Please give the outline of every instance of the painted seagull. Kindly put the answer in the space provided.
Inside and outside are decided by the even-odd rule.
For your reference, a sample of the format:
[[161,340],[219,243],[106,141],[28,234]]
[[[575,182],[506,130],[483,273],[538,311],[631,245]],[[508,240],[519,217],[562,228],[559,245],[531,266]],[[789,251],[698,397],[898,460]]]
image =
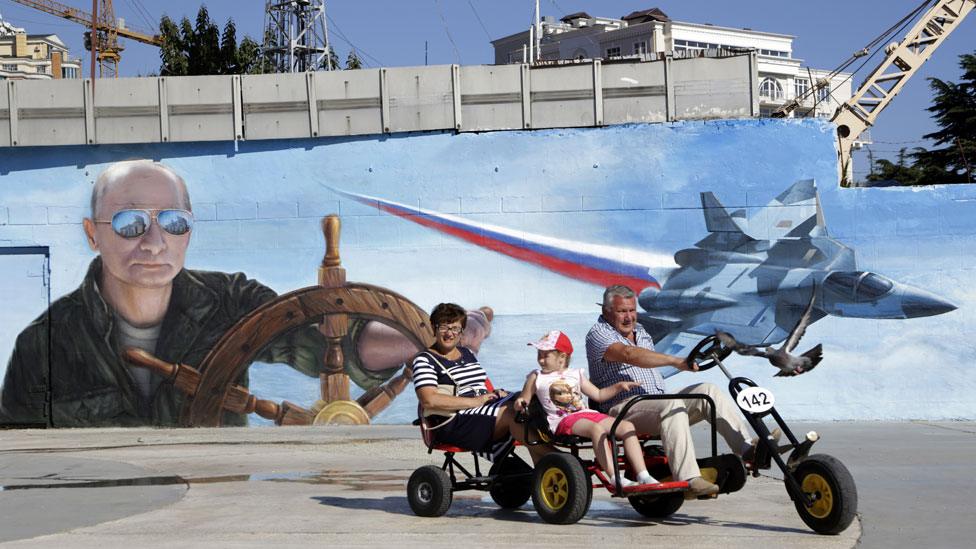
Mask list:
[[748,356],[762,356],[779,369],[774,377],[793,376],[808,372],[816,367],[822,359],[822,345],[818,344],[809,350],[798,356],[790,354],[803,336],[810,321],[817,293],[814,287],[808,304],[800,318],[789,334],[784,344],[777,349],[771,346],[762,348],[737,342],[733,336],[720,330],[715,331],[717,336],[723,344],[731,348],[738,354]]

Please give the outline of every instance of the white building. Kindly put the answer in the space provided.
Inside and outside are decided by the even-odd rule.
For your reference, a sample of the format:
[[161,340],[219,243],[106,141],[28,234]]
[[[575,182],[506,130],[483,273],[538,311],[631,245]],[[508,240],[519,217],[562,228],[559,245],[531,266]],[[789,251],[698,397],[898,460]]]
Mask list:
[[[840,104],[852,96],[850,73],[839,73],[829,77],[830,71],[803,66],[803,61],[793,56],[793,36],[752,30],[673,21],[658,8],[630,13],[619,19],[591,16],[583,11],[568,15],[557,21],[552,17],[544,17],[541,24],[541,45],[538,56],[541,61],[598,59],[611,62],[616,59],[658,59],[668,54],[678,57],[705,55],[719,55],[724,51],[755,50],[757,54],[760,106],[760,114],[766,117],[779,107],[803,94],[821,79],[830,78],[817,93],[801,102],[793,115],[831,117]],[[528,30],[493,40],[496,64],[529,62],[530,34]]]
[[16,27],[0,18],[0,79],[45,79],[78,78],[82,76],[80,59],[70,59],[68,48],[56,34],[30,35],[22,28]]

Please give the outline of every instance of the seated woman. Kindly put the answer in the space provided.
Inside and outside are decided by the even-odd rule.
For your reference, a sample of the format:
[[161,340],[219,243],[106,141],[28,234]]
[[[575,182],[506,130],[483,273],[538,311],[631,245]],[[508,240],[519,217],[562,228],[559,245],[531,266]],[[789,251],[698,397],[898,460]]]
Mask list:
[[[453,445],[477,452],[492,460],[506,455],[513,444],[513,437],[521,439],[525,432],[523,427],[515,422],[516,413],[512,396],[503,390],[487,391],[487,374],[472,351],[460,343],[467,319],[465,309],[453,303],[441,303],[434,308],[429,316],[436,340],[431,347],[415,356],[412,363],[412,375],[416,393],[422,409],[435,415],[426,417],[434,442]],[[550,449],[542,444],[527,447],[534,462]]]

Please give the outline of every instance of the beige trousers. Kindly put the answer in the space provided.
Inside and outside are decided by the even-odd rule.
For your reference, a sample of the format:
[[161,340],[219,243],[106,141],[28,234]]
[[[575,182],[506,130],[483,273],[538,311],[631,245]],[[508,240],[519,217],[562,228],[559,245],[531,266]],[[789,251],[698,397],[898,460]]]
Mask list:
[[[702,475],[697,464],[690,426],[704,420],[710,420],[708,403],[701,399],[669,399],[665,400],[647,400],[636,403],[628,412],[627,419],[634,423],[638,433],[660,437],[675,479],[688,480]],[[736,455],[741,455],[753,438],[737,407],[727,394],[711,383],[699,383],[681,389],[677,394],[704,393],[711,397],[716,405],[717,431]],[[617,417],[626,402],[611,407],[610,415]]]

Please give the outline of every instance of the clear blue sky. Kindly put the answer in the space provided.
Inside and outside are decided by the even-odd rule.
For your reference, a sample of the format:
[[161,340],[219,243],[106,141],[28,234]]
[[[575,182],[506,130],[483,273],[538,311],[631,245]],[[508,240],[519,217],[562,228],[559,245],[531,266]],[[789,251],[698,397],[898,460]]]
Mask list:
[[[368,67],[423,65],[426,40],[429,64],[485,64],[494,62],[490,40],[528,28],[535,3],[530,0],[344,0],[326,2],[332,44],[343,62],[351,47],[357,48]],[[834,68],[919,4],[919,0],[822,0],[815,2],[785,2],[781,0],[749,0],[734,2],[711,0],[540,0],[542,15],[562,16],[580,10],[592,15],[619,17],[632,11],[658,6],[673,19],[795,35],[794,55],[815,68]],[[931,94],[925,77],[959,80],[958,55],[976,51],[976,15],[972,16],[935,54],[880,117],[872,132],[876,156],[892,157],[901,146],[925,145],[920,137],[936,128],[925,108],[930,105]],[[6,0],[0,0],[0,15],[13,24],[27,28],[30,33],[56,32],[71,48],[73,55],[82,56],[82,27]],[[149,29],[163,13],[175,19],[186,16],[193,20],[200,5],[200,0],[114,0],[116,15],[125,18],[129,27]],[[261,37],[264,18],[264,0],[212,0],[206,3],[212,18],[222,26],[232,16],[240,36]],[[122,76],[135,76],[159,71],[158,49],[129,40],[120,65]],[[92,8],[90,0],[60,0],[88,11]],[[855,160],[859,173],[866,171],[868,163],[863,152]],[[855,75],[855,87],[868,74],[867,70]]]

